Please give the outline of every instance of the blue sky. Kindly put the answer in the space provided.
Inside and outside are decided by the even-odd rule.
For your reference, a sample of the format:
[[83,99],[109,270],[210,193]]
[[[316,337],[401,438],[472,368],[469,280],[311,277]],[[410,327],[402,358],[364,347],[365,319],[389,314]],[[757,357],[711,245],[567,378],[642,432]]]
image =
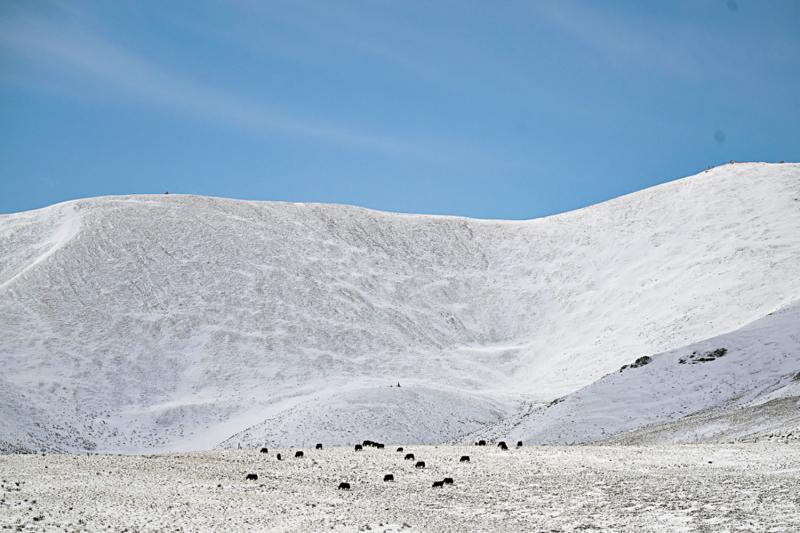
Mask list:
[[114,194],[175,192],[253,199],[345,203],[386,210],[496,218],[531,218],[576,208],[693,173],[728,160],[800,161],[800,2],[763,0],[609,1],[249,1],[42,2],[6,0],[0,6],[0,212],[15,212],[80,197]]

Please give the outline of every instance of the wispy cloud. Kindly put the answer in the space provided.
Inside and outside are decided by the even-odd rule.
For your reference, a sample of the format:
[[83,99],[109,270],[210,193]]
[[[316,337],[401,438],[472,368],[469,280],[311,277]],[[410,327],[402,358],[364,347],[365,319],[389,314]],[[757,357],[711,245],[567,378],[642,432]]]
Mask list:
[[631,66],[646,69],[655,69],[670,75],[677,75],[689,77],[697,75],[701,70],[697,56],[684,44],[696,42],[699,35],[687,28],[672,28],[667,32],[661,34],[653,31],[652,20],[640,20],[632,19],[630,14],[621,14],[621,10],[611,12],[594,9],[591,5],[580,5],[569,2],[542,2],[534,5],[535,12],[538,17],[578,42],[582,42],[605,57],[611,63],[624,68]]
[[[247,0],[230,0],[226,5],[226,14],[234,17],[237,23],[233,26],[219,25],[202,28],[206,32],[213,32],[219,37],[258,52],[281,53],[297,61],[307,61],[307,49],[294,47],[276,47],[264,39],[263,28],[265,22],[277,22],[281,26],[305,35],[312,35],[314,40],[333,49],[343,49],[355,55],[369,58],[411,76],[416,80],[440,84],[467,83],[462,79],[454,78],[447,61],[436,60],[434,53],[437,44],[430,41],[430,35],[416,24],[399,23],[397,12],[384,13],[382,9],[388,6],[377,2],[364,4],[355,9],[352,4],[345,2],[332,3],[297,0],[288,3]],[[425,41],[429,44],[427,54],[422,56],[402,44],[410,41],[417,43]],[[259,22],[254,26],[241,24],[242,20]],[[480,50],[477,46],[473,53]]]
[[22,16],[5,19],[0,27],[0,47],[10,50],[15,57],[23,57],[53,70],[101,84],[104,89],[111,88],[119,94],[148,103],[167,107],[217,122],[266,134],[286,134],[357,147],[392,152],[414,151],[415,147],[404,140],[338,126],[334,124],[295,116],[256,102],[250,101],[191,80],[169,71],[155,63],[98,35],[79,28],[66,29],[45,19]]

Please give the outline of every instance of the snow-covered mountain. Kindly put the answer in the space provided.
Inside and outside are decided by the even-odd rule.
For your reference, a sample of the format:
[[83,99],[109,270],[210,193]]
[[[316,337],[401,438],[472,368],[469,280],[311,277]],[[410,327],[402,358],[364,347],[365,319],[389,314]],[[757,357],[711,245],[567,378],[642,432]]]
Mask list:
[[[453,440],[491,426],[534,441],[588,440],[637,426],[618,422],[617,406],[604,412],[611,422],[570,429],[540,414],[538,404],[569,395],[560,408],[569,417],[586,411],[586,401],[614,393],[614,378],[628,388],[628,377],[671,365],[676,387],[663,391],[679,397],[690,388],[717,386],[698,378],[703,371],[716,380],[736,377],[736,391],[756,390],[765,375],[781,379],[800,354],[788,340],[784,359],[774,353],[731,345],[720,360],[696,365],[669,363],[697,343],[717,347],[719,339],[748,325],[771,314],[789,317],[767,333],[796,339],[800,328],[793,305],[800,297],[800,164],[732,164],[576,211],[529,221],[491,221],[385,213],[347,206],[253,202],[175,195],[94,198],[69,202],[0,218],[0,448],[90,450],[192,449],[253,443],[296,444],[318,440],[347,443],[364,438],[426,442]],[[642,423],[663,422],[732,398],[724,394],[688,400],[681,410],[637,419]],[[663,351],[650,365],[618,372],[620,366]],[[750,372],[737,370],[736,362],[758,361]]]

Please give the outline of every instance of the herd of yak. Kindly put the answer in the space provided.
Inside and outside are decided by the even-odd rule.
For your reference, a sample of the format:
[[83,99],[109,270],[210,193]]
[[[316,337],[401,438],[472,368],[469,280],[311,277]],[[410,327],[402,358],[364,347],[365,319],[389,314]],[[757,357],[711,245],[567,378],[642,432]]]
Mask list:
[[[378,449],[385,449],[385,444],[368,440],[364,440],[362,444],[356,444],[354,448],[355,452],[363,451],[364,447],[374,447]],[[446,477],[440,481],[433,481],[432,488],[440,488],[446,485],[452,485],[455,481],[450,477]],[[408,460],[415,461],[415,468],[426,468],[425,461],[417,461],[413,453],[406,453],[403,460]],[[347,482],[341,482],[338,487],[339,490],[350,490],[352,486]],[[393,474],[384,474],[383,482],[393,482],[394,478]],[[502,450],[509,450],[505,441],[501,441],[496,445]],[[252,473],[246,475],[246,480],[257,480],[259,475]],[[459,463],[470,462],[470,458],[467,454],[460,457]],[[301,450],[295,452],[295,458],[304,458],[304,452]],[[476,446],[486,446],[486,440],[480,440],[475,443]],[[260,453],[269,453],[268,448],[264,447],[260,449]],[[319,450],[323,448],[322,443],[317,443],[315,449]],[[398,447],[396,451],[401,453],[404,452],[404,447]],[[282,460],[282,456],[279,452],[276,456],[277,460]],[[517,441],[517,448],[522,447],[522,441]]]

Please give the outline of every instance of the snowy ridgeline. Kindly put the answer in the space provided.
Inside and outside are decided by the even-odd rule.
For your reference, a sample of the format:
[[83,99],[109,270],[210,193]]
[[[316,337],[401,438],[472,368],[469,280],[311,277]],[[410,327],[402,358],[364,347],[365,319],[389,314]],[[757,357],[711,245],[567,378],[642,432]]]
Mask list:
[[[624,437],[646,441],[750,437],[776,428],[788,434],[797,422],[777,413],[771,427],[754,427],[761,404],[777,412],[799,394],[791,377],[800,371],[800,316],[800,165],[735,164],[558,216],[519,222],[392,214],[345,206],[240,201],[188,196],[109,197],[75,201],[0,219],[0,449],[91,449],[114,451],[201,449],[265,443],[289,445],[316,440],[345,444],[368,436],[389,442],[435,443],[497,433],[536,442],[579,442],[602,439],[649,424],[667,424],[701,410],[688,426],[664,426]],[[735,413],[740,427],[713,433],[728,413]],[[652,360],[619,371],[645,355]],[[727,351],[720,357],[704,357],[719,347]]]

